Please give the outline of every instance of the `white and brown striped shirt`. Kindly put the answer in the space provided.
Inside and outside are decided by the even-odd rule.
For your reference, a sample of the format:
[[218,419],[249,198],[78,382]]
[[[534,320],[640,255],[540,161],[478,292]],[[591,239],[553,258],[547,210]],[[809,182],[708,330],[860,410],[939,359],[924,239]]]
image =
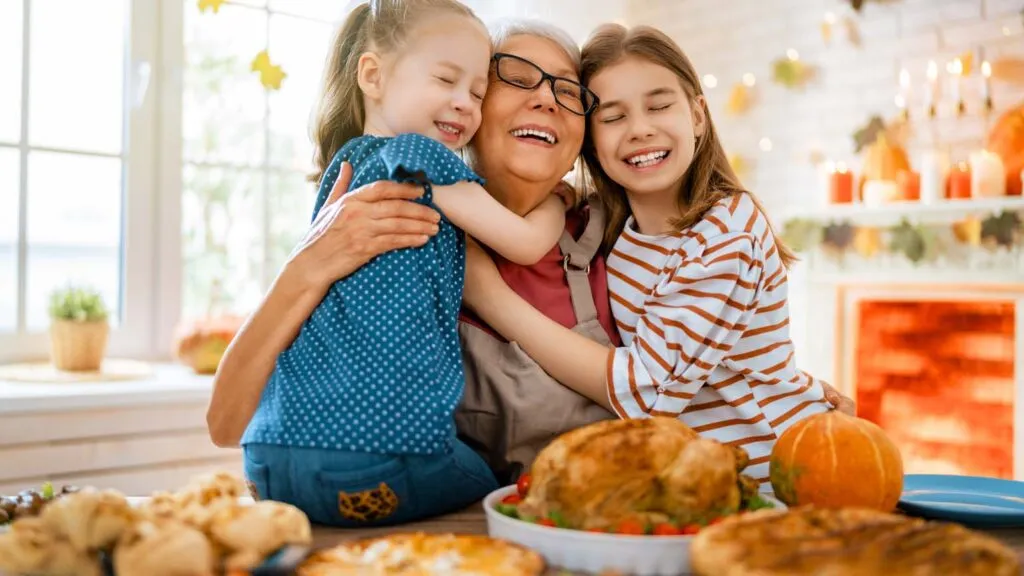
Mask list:
[[608,391],[612,406],[622,419],[661,415],[677,417],[704,436],[745,448],[752,460],[746,472],[764,483],[768,477],[768,460],[775,441],[786,428],[801,419],[830,409],[819,381],[797,368],[789,332],[787,275],[766,220],[748,194],[736,194],[715,205],[700,222],[683,232],[649,237],[636,231],[631,217],[607,261],[612,310],[624,344],[610,355],[608,365]]

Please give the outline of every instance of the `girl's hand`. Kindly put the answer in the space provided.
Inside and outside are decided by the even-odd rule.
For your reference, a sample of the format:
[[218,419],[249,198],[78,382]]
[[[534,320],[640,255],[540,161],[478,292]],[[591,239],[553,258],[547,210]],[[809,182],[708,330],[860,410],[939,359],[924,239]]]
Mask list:
[[306,234],[289,257],[286,269],[324,290],[336,281],[347,276],[378,255],[395,249],[422,246],[438,231],[439,214],[433,209],[411,201],[422,196],[423,190],[415,185],[379,180],[345,195],[352,177],[352,167],[345,162],[329,196]]
[[465,306],[474,312],[488,323],[488,307],[494,306],[496,300],[500,300],[501,292],[509,288],[501,276],[492,258],[477,242],[467,235],[466,240],[466,267],[463,300]]
[[839,411],[852,416],[856,416],[856,404],[852,399],[842,394],[828,383],[822,382],[823,387],[826,400],[835,407]]

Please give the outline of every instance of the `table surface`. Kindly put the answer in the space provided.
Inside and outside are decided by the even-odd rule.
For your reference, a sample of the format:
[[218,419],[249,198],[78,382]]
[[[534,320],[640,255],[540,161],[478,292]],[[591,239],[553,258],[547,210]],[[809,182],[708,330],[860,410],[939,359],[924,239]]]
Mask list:
[[[399,532],[417,532],[438,533],[447,532],[477,534],[487,534],[485,513],[481,504],[476,504],[462,511],[434,519],[393,527],[362,529],[341,529],[318,526],[313,529],[314,547],[326,547],[346,541]],[[1011,529],[974,529],[999,539],[1016,551],[1024,564],[1024,528],[1013,528]],[[551,575],[569,575],[568,571],[554,570]]]

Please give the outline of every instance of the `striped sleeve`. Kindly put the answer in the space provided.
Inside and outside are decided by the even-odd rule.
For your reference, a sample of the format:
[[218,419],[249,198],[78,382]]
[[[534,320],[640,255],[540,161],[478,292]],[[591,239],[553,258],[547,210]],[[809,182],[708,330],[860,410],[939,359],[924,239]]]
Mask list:
[[644,311],[636,324],[636,333],[629,346],[615,349],[608,360],[608,390],[610,402],[620,417],[630,418],[659,415],[678,417],[696,395],[711,373],[742,336],[756,308],[763,276],[764,255],[756,238],[748,232],[728,232],[709,239],[702,254],[683,260],[672,275],[656,286],[644,304]]

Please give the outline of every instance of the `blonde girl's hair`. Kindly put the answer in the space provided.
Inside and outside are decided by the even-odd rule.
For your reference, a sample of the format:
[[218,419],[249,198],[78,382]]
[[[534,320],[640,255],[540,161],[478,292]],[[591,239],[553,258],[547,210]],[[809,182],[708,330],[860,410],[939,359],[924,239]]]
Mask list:
[[334,36],[323,74],[321,94],[313,121],[312,132],[315,172],[309,176],[311,181],[319,182],[335,154],[350,140],[363,134],[365,118],[363,95],[358,83],[358,62],[363,53],[371,50],[381,54],[391,53],[401,48],[415,24],[425,16],[441,10],[475,19],[483,25],[470,8],[455,0],[371,0],[359,4],[351,11]]
[[[676,74],[692,105],[703,105],[706,122],[704,133],[697,139],[693,159],[682,180],[677,202],[682,214],[671,223],[674,228],[681,231],[699,222],[711,208],[723,199],[738,194],[748,194],[759,211],[765,212],[761,203],[752,193],[744,189],[730,164],[718,137],[709,112],[698,96],[704,96],[696,70],[677,44],[669,37],[653,27],[639,26],[629,29],[617,24],[607,24],[597,29],[590,37],[582,49],[582,81],[585,86],[599,72],[629,56],[640,58],[670,70]],[[599,198],[606,211],[607,221],[604,239],[604,247],[609,250],[622,232],[630,211],[625,191],[622,186],[614,182],[600,166],[592,138],[592,130],[588,130],[584,140],[582,155]],[[788,267],[797,260],[795,254],[783,244],[769,224],[769,228],[783,264]]]

